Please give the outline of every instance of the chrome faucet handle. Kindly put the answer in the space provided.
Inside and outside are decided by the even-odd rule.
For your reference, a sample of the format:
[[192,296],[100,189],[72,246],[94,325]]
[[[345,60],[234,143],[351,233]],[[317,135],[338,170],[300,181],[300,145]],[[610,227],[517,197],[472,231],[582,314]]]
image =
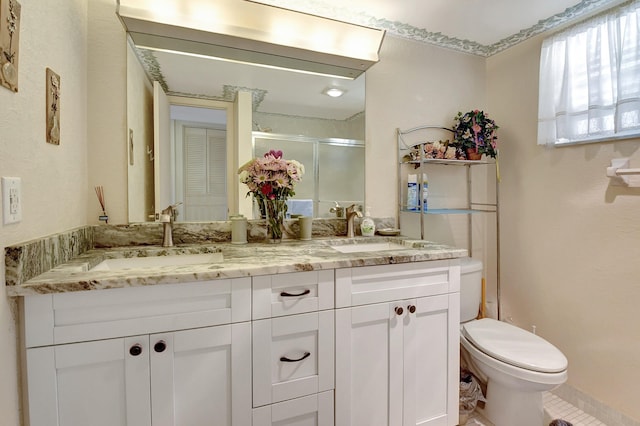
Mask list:
[[162,210],[160,215],[159,220],[163,225],[163,238],[162,247],[169,247],[173,246],[173,238],[172,234],[173,230],[173,223],[176,217],[177,213],[176,207],[183,203],[178,202]]
[[340,218],[344,216],[345,208],[339,205],[339,204],[337,201],[333,203],[335,203],[335,207],[331,207],[329,210],[330,213],[332,213],[336,214],[336,218]]
[[354,214],[358,216],[358,217],[362,217],[362,214],[359,208],[360,207],[355,204],[352,204],[352,205],[346,208],[346,212],[349,217],[350,214]]
[[352,239],[355,235],[354,218],[357,216],[362,218],[362,213],[358,210],[356,210],[356,206],[357,205],[353,204],[346,208],[347,230],[347,237]]
[[160,222],[164,223],[168,222],[172,223],[176,218],[177,214],[177,212],[176,208],[180,205],[182,204],[182,202],[178,202],[174,204],[167,207],[161,211],[160,218]]

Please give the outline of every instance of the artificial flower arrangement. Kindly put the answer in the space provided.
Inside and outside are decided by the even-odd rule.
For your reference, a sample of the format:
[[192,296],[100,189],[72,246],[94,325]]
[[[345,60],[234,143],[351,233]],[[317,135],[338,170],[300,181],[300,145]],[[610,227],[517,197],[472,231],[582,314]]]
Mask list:
[[262,216],[267,218],[268,231],[273,239],[282,239],[282,223],[287,210],[286,200],[295,194],[294,188],[296,183],[300,182],[305,171],[303,164],[295,160],[284,160],[282,150],[271,150],[262,157],[254,158],[239,168],[239,180],[248,186],[247,196],[252,194],[256,200]]
[[456,159],[458,156],[456,150],[454,146],[450,144],[449,140],[440,140],[436,142],[426,142],[424,145],[424,158],[441,159]]
[[475,154],[480,156],[483,154],[494,158],[498,155],[497,142],[497,131],[499,127],[484,111],[476,110],[465,113],[459,112],[454,119],[454,125],[452,130],[454,131],[454,140],[449,146],[453,145],[465,152],[468,157]]
[[270,200],[288,198],[295,195],[294,188],[295,184],[301,181],[303,175],[305,170],[303,165],[295,160],[286,160],[282,158],[283,154],[280,150],[271,150],[263,155],[263,157],[255,158],[246,163],[238,170],[240,182],[246,184],[249,189],[247,196],[253,194],[256,199],[268,199]]

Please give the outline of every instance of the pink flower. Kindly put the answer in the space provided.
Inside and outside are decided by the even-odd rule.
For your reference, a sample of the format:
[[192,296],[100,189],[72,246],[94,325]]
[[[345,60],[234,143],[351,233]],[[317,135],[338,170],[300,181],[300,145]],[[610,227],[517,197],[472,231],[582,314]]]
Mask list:
[[283,155],[283,152],[280,150],[273,150],[273,149],[264,155],[266,158],[268,155],[272,156],[277,159],[281,159]]
[[294,189],[294,184],[301,181],[304,170],[304,166],[300,163],[294,160],[284,160],[282,151],[278,150],[271,150],[260,157],[256,158],[242,165],[238,170],[240,182],[245,183],[249,190],[247,195],[253,194],[257,199],[285,199],[295,194]]

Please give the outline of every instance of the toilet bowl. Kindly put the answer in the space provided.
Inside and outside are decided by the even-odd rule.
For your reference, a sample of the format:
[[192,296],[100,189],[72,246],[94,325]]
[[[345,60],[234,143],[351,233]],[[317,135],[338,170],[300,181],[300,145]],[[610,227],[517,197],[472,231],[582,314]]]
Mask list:
[[539,336],[507,323],[488,318],[476,319],[480,298],[482,263],[469,258],[461,259],[461,324],[460,337],[462,348],[468,352],[476,368],[487,377],[486,403],[482,414],[496,426],[542,426],[544,415],[542,400],[542,392],[553,389],[567,380],[567,360],[560,350]]

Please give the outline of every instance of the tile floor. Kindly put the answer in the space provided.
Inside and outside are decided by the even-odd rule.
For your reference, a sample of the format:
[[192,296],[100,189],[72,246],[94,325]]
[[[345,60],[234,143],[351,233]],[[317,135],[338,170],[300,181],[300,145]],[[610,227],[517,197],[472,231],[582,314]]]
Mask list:
[[543,395],[543,400],[546,413],[550,418],[550,420],[557,419],[565,420],[573,424],[573,426],[608,426],[600,421],[567,402],[550,392],[545,392]]
[[[545,426],[555,419],[561,419],[569,422],[576,426],[608,426],[603,423],[548,391],[543,394],[543,399],[545,410],[545,425],[540,426]],[[485,419],[478,413],[473,412],[468,419],[464,426],[494,426],[489,421]]]

